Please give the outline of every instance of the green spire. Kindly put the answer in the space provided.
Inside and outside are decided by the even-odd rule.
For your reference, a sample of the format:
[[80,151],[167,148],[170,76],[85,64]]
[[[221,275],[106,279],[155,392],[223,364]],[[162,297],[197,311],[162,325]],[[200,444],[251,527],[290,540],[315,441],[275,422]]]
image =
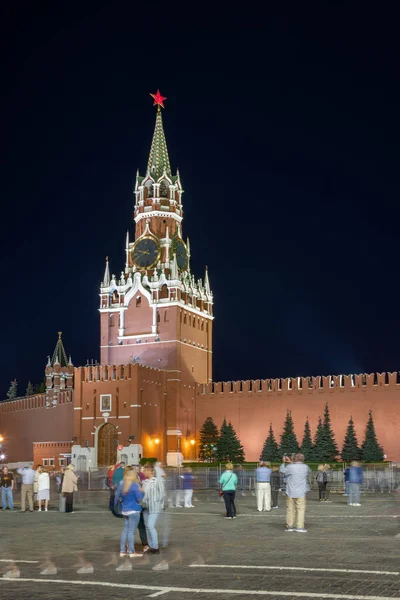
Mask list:
[[69,363],[63,344],[61,337],[63,332],[58,332],[58,338],[51,362],[52,367],[56,363],[60,364],[61,367],[66,367]]
[[163,126],[161,111],[159,107],[158,107],[155,127],[150,152],[148,164],[148,172],[156,180],[162,176],[164,171],[171,177],[171,169],[169,161],[167,146]]

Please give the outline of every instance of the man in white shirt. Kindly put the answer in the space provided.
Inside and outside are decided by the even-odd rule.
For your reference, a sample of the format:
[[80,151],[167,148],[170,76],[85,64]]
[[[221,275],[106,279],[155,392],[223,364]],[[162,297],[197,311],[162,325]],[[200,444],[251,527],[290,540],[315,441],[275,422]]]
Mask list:
[[21,508],[20,512],[26,512],[26,497],[28,497],[29,511],[34,513],[33,500],[33,485],[35,477],[35,472],[30,465],[16,471],[21,475],[22,479],[21,496]]

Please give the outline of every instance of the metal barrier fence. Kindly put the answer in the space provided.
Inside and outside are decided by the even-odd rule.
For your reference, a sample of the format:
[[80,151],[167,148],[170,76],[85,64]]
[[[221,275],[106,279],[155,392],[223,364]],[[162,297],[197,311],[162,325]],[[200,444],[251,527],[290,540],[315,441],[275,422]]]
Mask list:
[[[370,466],[363,466],[363,483],[361,487],[361,492],[382,493],[400,492],[400,467],[389,464],[386,468]],[[192,468],[192,473],[195,477],[195,490],[219,489],[219,477],[224,470],[223,465],[216,467],[198,467]],[[80,490],[107,490],[106,483],[107,469],[97,469],[86,472],[80,472],[79,486]],[[238,478],[238,491],[244,493],[248,492],[253,493],[256,487],[255,470],[243,467],[237,465],[235,472]],[[164,468],[167,475],[166,484],[168,490],[182,489],[182,482],[183,468],[171,468]],[[344,471],[331,469],[328,473],[328,488],[332,491],[343,492],[345,488]],[[317,489],[316,475],[318,471],[312,471],[310,481],[311,489]]]

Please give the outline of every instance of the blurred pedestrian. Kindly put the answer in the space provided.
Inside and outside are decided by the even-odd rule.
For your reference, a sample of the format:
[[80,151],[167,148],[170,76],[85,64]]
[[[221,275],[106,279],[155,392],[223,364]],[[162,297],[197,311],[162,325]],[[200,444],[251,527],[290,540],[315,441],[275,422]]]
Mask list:
[[106,477],[105,484],[109,491],[109,510],[112,511],[114,506],[115,494],[115,490],[112,481],[113,476],[114,472],[114,465],[110,465],[108,468]]
[[65,513],[66,503],[66,499],[62,493],[62,485],[64,477],[64,474],[65,470],[63,466],[60,469],[60,471],[56,477],[57,488],[57,492],[59,496],[59,512]]
[[2,505],[2,509],[4,512],[7,508],[11,511],[15,510],[14,509],[14,501],[13,497],[14,485],[15,483],[13,474],[9,470],[7,466],[4,466],[1,473],[0,478],[1,495]]
[[121,461],[119,464],[117,463],[114,469],[114,471],[112,475],[112,485],[115,491],[119,485],[119,483],[123,480],[124,476],[125,462]]
[[286,508],[286,531],[291,532],[295,531],[301,533],[306,533],[305,523],[306,495],[309,490],[309,484],[310,470],[308,466],[304,464],[304,455],[298,452],[294,457],[294,461],[286,455],[283,456],[283,463],[280,468],[280,472],[286,477],[286,493],[287,497]]
[[37,503],[38,485],[38,478],[41,471],[42,467],[43,466],[39,465],[36,467],[34,480],[33,485],[33,497],[34,505],[38,504]]
[[362,470],[358,461],[354,460],[351,464],[349,471],[349,506],[361,506],[360,501],[360,491],[361,485],[363,481],[363,475]]
[[323,464],[319,464],[317,470],[316,481],[318,485],[319,497],[319,501],[322,502],[326,501],[326,494],[327,482],[328,478],[326,470]]
[[221,476],[219,481],[226,509],[226,514],[225,519],[231,519],[236,518],[236,514],[235,497],[237,485],[237,477],[233,470],[233,464],[229,462],[226,465],[226,469]]
[[350,469],[351,468],[347,467],[344,472],[345,490],[344,496],[348,496],[349,494],[349,488],[350,480],[349,482]]
[[156,477],[154,466],[149,465],[145,467],[144,473],[146,478],[143,482],[143,489],[144,493],[143,504],[144,510],[143,514],[149,548],[148,552],[154,554],[159,553],[158,534],[157,535],[156,525],[158,518],[164,507],[164,499],[165,493],[163,477]]
[[75,467],[72,463],[66,467],[62,484],[62,493],[66,499],[65,512],[68,513],[73,513],[73,495],[78,489],[77,485],[79,477],[74,473]]
[[38,492],[37,496],[38,504],[38,511],[42,511],[42,501],[44,501],[44,509],[47,513],[48,509],[48,505],[50,497],[50,481],[49,474],[41,467],[38,478]]
[[165,479],[166,478],[166,474],[163,468],[162,467],[162,463],[161,461],[157,461],[154,468],[155,476],[158,477]]
[[142,508],[140,504],[144,495],[140,488],[139,483],[138,475],[136,471],[133,467],[127,467],[124,471],[124,477],[119,483],[115,491],[115,504],[121,501],[121,510],[124,520],[124,525],[120,540],[120,557],[127,555],[126,548],[128,545],[128,554],[130,558],[142,557],[144,555],[135,551],[134,540],[135,531],[138,525]]
[[184,502],[184,508],[194,508],[192,501],[194,486],[194,482],[195,478],[192,473],[192,468],[188,467],[184,469],[184,474],[181,476],[183,480]]
[[277,510],[278,506],[278,501],[279,491],[281,490],[282,482],[282,476],[279,470],[279,466],[273,466],[271,474],[271,488],[272,508]]
[[33,485],[35,477],[35,472],[30,465],[29,465],[22,468],[17,471],[21,476],[22,480],[21,493],[21,508],[20,512],[26,512],[26,498],[28,498],[29,511],[32,512],[34,511],[33,502]]
[[264,511],[270,512],[271,508],[271,470],[269,462],[261,461],[258,468],[256,470],[257,496],[257,511],[261,512]]

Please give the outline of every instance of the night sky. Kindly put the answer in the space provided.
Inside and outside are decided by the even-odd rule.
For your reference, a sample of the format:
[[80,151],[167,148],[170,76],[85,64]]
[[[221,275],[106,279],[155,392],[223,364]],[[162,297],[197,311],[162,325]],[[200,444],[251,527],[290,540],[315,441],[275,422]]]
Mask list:
[[167,98],[163,118],[172,169],[179,168],[185,192],[183,233],[190,236],[193,273],[202,278],[207,264],[215,300],[214,343],[214,380],[223,380],[399,370],[400,361],[399,272],[400,131],[399,42],[397,17],[382,6],[370,14],[362,4],[330,3],[305,10],[299,3],[260,10],[243,2],[241,12],[187,4],[188,13],[168,3],[160,4],[115,3],[90,9],[64,2],[16,3],[0,19],[3,63],[1,210],[1,331],[0,396],[5,397],[11,379],[18,378],[20,395],[25,393],[26,381],[41,382],[47,355],[53,352],[59,329],[76,366],[99,357],[99,287],[107,254],[117,276],[124,266],[126,229],[133,239],[133,187],[137,168],[144,176],[156,115],[149,93],[159,89]]

